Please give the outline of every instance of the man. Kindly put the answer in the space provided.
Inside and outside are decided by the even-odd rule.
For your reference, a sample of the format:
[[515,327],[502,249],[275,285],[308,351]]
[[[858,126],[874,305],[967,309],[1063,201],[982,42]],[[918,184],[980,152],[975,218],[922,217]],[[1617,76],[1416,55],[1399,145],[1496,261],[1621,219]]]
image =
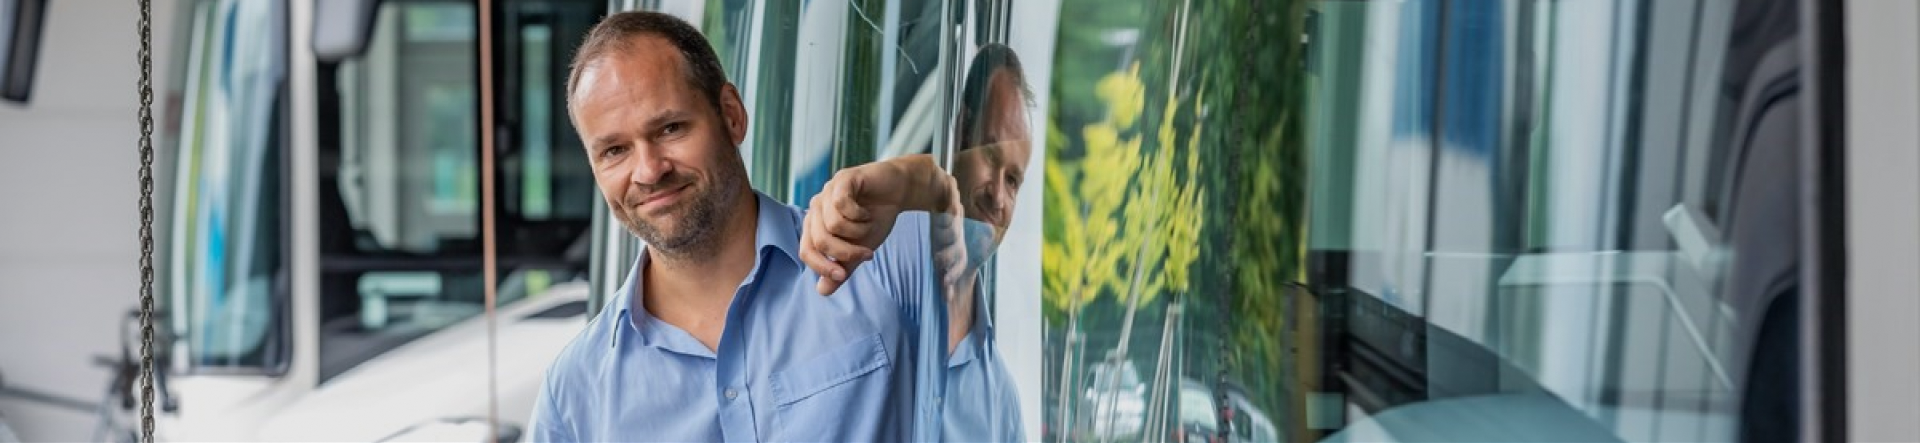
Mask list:
[[[944,391],[950,399],[942,409],[942,435],[945,441],[1025,441],[1015,387],[998,353],[989,312],[983,309],[985,288],[978,282],[982,264],[1004,237],[1013,215],[1013,204],[1031,154],[1026,111],[1031,99],[1017,55],[1006,45],[991,44],[981,47],[970,64],[960,98],[961,108],[955,135],[959,147],[953,166],[960,212],[967,218],[958,229],[949,229],[950,224],[936,224],[932,241],[944,252],[950,246],[963,246],[961,250],[945,253],[936,260],[949,299],[949,355]],[[862,207],[844,185],[854,179],[889,174],[910,175],[935,173],[931,156],[923,154],[847,169],[828,182],[811,206],[819,209],[807,213],[807,239],[836,237],[846,243],[859,243],[855,237],[839,236],[835,232],[858,231],[855,218],[833,209]],[[828,273],[856,265],[803,253],[803,257],[817,272]],[[834,289],[834,281],[821,281],[822,291]]]
[[[567,87],[570,115],[584,143],[598,185],[617,220],[647,243],[625,285],[553,363],[527,432],[532,441],[893,441],[909,439],[916,412],[913,348],[918,324],[912,315],[952,282],[940,281],[927,264],[935,249],[928,240],[931,218],[923,210],[958,211],[952,179],[924,160],[903,160],[840,174],[835,185],[845,197],[832,209],[853,223],[837,224],[833,236],[801,237],[802,213],[750,189],[738,147],[745,137],[749,118],[734,86],[727,83],[711,47],[692,26],[664,14],[634,12],[612,15],[595,26],[576,53]],[[819,273],[801,258],[831,265]]]
[[1005,45],[989,44],[979,49],[968,71],[962,93],[958,140],[961,149],[954,156],[953,171],[962,211],[967,221],[962,241],[968,245],[962,283],[956,290],[971,297],[959,298],[949,306],[952,313],[976,313],[969,318],[950,317],[949,343],[955,343],[946,382],[946,394],[954,399],[943,412],[945,441],[1025,441],[1015,386],[997,351],[997,341],[986,305],[979,264],[1003,241],[1013,216],[1014,203],[1031,154],[1027,111],[1032,104],[1018,57]]

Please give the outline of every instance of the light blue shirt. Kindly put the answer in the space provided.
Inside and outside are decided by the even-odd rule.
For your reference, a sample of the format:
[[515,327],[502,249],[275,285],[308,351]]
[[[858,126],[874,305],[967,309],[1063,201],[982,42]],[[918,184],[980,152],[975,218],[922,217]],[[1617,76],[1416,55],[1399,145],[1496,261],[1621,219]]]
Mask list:
[[948,442],[1025,442],[1017,389],[999,354],[987,303],[982,295],[988,280],[982,279],[976,284],[974,326],[955,348],[949,359],[944,384],[947,403],[941,411],[942,440]]
[[[529,441],[923,441],[937,431],[945,438],[975,441],[1018,435],[1018,412],[982,410],[1014,405],[1011,380],[987,340],[969,338],[961,343],[974,351],[947,356],[943,345],[945,336],[944,303],[924,303],[936,300],[926,213],[903,213],[872,261],[861,266],[835,294],[823,297],[814,290],[818,276],[797,259],[802,211],[760,195],[754,267],[737,287],[716,352],[708,349],[688,333],[645,312],[639,274],[649,258],[643,251],[623,287],[551,365],[527,432]],[[955,391],[954,404],[943,406],[941,391]],[[1010,428],[1015,434],[991,433]]]

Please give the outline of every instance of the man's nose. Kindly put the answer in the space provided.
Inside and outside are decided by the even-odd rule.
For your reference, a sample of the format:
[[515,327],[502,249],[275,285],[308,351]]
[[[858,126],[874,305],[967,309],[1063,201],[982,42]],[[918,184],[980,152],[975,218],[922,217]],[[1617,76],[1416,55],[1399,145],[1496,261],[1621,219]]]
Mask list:
[[987,189],[983,192],[981,204],[983,210],[995,213],[996,216],[1003,211],[1006,202],[1009,197],[1005,194],[1009,188],[1003,184],[1000,180],[988,180],[985,185]]
[[672,170],[672,164],[659,151],[657,147],[649,146],[635,149],[635,163],[630,172],[630,181],[637,184],[646,185],[655,185]]

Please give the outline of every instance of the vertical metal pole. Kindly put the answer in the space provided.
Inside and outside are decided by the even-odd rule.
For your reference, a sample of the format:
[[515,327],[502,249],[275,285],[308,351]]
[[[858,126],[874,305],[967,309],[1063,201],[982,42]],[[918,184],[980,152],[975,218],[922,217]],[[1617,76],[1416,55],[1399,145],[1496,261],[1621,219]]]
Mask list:
[[494,125],[495,107],[492,50],[493,1],[479,0],[477,15],[478,21],[479,81],[481,144],[480,148],[481,188],[481,233],[483,252],[484,306],[487,328],[487,382],[489,438],[487,442],[497,442],[499,438],[496,353],[497,349],[497,317],[495,307],[498,293],[495,205],[495,163],[496,129]]
[[967,0],[948,0],[943,6],[942,31],[940,35],[940,57],[944,67],[939,78],[947,92],[942,97],[944,116],[940,121],[939,132],[933,151],[935,161],[943,169],[950,169],[957,142],[955,123],[959,113],[959,97],[964,67],[964,43],[965,15]]
[[[1801,284],[1796,294],[1799,311],[1798,363],[1800,367],[1799,432],[1795,438],[1806,441],[1849,441],[1848,363],[1848,304],[1854,302],[1848,291],[1847,194],[1845,161],[1849,153],[1847,126],[1848,119],[1869,117],[1848,115],[1846,81],[1849,77],[1847,44],[1871,46],[1871,38],[1848,42],[1844,17],[1848,8],[1871,8],[1856,2],[1798,1],[1803,101],[1801,118],[1800,221]],[[1886,218],[1884,209],[1874,216]]]

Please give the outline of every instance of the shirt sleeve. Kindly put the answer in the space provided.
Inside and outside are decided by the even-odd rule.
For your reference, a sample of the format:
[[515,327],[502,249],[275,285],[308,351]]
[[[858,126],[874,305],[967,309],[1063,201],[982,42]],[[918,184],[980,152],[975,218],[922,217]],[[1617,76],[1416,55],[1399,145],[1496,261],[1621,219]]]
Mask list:
[[550,368],[536,401],[532,415],[529,419],[527,428],[522,441],[531,443],[546,442],[573,442],[580,441],[572,423],[566,420],[557,395],[564,394],[556,389],[556,381],[561,375],[557,366]]
[[[1012,442],[1029,442],[1025,434],[1023,415],[1018,394],[1018,390],[1010,376],[1001,365],[1000,369],[1002,376],[994,388],[998,390],[1000,397],[996,410],[999,415],[997,428],[1003,431],[999,441]],[[1001,363],[996,359],[995,363],[998,367]]]
[[909,211],[900,213],[890,234],[875,250],[874,258],[870,263],[873,273],[884,281],[887,291],[902,307],[903,311],[913,311],[918,304],[932,297],[933,280],[930,234],[930,214],[920,211]]

